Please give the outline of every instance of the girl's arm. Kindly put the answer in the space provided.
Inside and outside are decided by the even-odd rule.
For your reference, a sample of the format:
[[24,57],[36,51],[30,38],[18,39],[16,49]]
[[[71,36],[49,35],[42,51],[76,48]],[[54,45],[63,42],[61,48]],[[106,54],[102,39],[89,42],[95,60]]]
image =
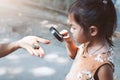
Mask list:
[[68,54],[73,60],[76,56],[78,48],[73,41],[69,42],[66,42],[66,46]]
[[113,71],[112,67],[108,64],[104,64],[106,65],[101,66],[97,73],[97,76],[98,80],[114,80],[113,77]]
[[70,36],[67,30],[64,30],[60,32],[63,36],[65,43],[66,41],[66,46],[68,54],[72,59],[74,59],[77,53],[78,48],[76,44],[75,45],[74,41]]

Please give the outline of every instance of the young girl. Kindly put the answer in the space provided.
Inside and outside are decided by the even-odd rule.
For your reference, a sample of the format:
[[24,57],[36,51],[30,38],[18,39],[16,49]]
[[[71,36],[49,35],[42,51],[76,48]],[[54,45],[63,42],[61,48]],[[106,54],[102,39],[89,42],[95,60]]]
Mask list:
[[111,0],[76,0],[70,7],[68,13],[68,17],[70,24],[71,28],[71,32],[73,36],[73,37],[77,42],[81,44],[79,47],[75,45],[74,41],[73,40],[66,30],[61,31],[61,33],[63,36],[64,40],[65,40],[68,53],[68,54],[74,61],[70,71],[66,77],[66,80],[113,80],[114,65],[112,59],[112,55],[113,51],[112,48],[113,44],[112,39],[112,35],[114,31],[116,28],[116,13],[115,8]]

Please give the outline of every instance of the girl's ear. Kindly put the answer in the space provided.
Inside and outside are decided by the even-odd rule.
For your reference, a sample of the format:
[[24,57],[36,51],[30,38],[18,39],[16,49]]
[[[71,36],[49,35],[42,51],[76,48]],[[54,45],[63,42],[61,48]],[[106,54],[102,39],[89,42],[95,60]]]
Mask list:
[[96,26],[91,26],[89,29],[91,37],[92,36],[96,36],[98,32],[98,30]]

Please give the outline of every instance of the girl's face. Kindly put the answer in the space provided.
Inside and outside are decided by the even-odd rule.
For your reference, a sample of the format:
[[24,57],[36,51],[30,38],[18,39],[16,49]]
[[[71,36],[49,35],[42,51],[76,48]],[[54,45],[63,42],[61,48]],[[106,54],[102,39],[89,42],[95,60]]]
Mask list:
[[85,34],[84,33],[83,28],[75,22],[74,18],[72,14],[69,14],[68,17],[71,28],[71,30],[70,30],[74,38],[77,42],[81,44],[82,43],[84,43],[88,41],[88,40]]

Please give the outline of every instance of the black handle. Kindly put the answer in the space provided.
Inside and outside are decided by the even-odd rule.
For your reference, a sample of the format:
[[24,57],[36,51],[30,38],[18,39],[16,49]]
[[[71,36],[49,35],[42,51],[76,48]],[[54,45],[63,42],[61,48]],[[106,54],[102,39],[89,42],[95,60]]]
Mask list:
[[56,39],[62,42],[63,42],[63,36],[57,31],[58,30],[53,27],[49,27],[51,28],[49,29],[51,33],[56,37],[54,38],[58,38]]

